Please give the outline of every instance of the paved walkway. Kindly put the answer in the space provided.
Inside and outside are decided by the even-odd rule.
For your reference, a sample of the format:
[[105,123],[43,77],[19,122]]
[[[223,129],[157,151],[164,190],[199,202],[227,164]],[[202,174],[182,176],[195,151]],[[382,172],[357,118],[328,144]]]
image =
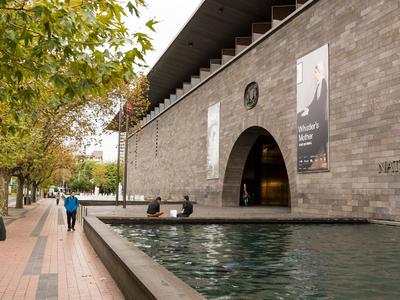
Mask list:
[[54,199],[45,199],[18,212],[11,209],[12,218],[6,218],[7,234],[7,240],[0,243],[0,299],[124,299],[117,286],[87,240],[79,223],[75,232],[66,232],[66,217],[62,206],[56,206]]

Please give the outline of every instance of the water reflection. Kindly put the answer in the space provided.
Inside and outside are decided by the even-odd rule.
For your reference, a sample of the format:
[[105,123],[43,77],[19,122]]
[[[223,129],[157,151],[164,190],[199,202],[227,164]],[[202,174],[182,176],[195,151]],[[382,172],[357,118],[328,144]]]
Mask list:
[[398,260],[400,253],[400,230],[396,227],[390,227],[375,225],[259,225],[255,224],[245,225],[179,225],[112,225],[114,230],[131,241],[150,256],[207,297],[214,299],[395,299],[400,297],[397,281],[400,276],[400,264]]

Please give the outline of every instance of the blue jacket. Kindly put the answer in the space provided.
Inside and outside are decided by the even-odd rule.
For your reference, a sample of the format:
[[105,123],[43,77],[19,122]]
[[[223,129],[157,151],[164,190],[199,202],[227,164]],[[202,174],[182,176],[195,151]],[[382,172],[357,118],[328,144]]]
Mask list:
[[69,212],[71,213],[76,211],[79,205],[79,199],[78,201],[77,197],[68,196],[65,201],[64,206],[66,208],[67,212]]

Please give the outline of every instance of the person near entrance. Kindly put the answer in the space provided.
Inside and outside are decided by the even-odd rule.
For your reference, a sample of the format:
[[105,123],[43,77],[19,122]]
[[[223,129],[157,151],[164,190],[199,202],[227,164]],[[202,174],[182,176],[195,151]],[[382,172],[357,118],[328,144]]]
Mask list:
[[161,197],[157,197],[154,201],[150,202],[148,206],[147,213],[148,217],[157,217],[161,216],[164,212],[160,212],[160,209]]
[[244,184],[243,187],[243,194],[242,198],[243,200],[244,206],[248,206],[249,204],[250,196],[248,192],[247,191],[246,184]]
[[190,202],[188,194],[184,196],[184,201],[183,203],[181,212],[176,216],[178,217],[189,217],[193,212],[193,204]]
[[67,218],[68,227],[68,231],[75,231],[76,214],[79,206],[79,201],[77,197],[76,198],[75,193],[76,192],[72,191],[70,196],[67,197],[65,201],[64,206],[66,208]]

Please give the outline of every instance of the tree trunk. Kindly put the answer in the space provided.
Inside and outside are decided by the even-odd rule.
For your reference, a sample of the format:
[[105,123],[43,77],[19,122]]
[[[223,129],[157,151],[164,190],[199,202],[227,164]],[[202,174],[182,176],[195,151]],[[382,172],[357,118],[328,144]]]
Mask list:
[[32,201],[34,204],[37,200],[36,195],[37,197],[37,184],[38,183],[34,182],[32,184]]
[[9,176],[2,173],[0,173],[0,214],[3,216],[7,216],[8,214],[8,183],[10,179],[10,177]]
[[32,184],[28,183],[26,185],[26,193],[27,199],[26,203],[27,205],[31,205],[31,199],[32,195],[31,190],[31,185]]
[[24,176],[18,176],[17,189],[16,207],[17,208],[23,208],[23,199],[24,195],[23,194],[23,190],[24,186],[25,178],[22,177]]

